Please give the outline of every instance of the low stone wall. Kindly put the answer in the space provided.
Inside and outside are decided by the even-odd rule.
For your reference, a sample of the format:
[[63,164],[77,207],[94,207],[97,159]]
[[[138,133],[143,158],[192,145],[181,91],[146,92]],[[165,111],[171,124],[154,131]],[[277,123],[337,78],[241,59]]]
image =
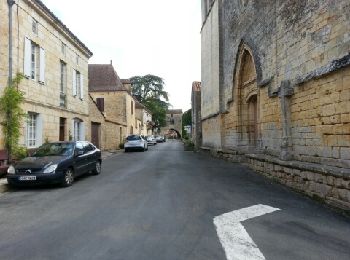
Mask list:
[[203,147],[202,151],[210,152],[211,155],[233,162],[238,162],[243,163],[255,171],[275,180],[297,191],[304,193],[311,197],[324,201],[324,202],[333,206],[344,210],[350,212],[350,169],[328,166],[312,163],[306,163],[298,161],[284,161],[272,156],[261,154],[244,154],[234,151],[214,151]]

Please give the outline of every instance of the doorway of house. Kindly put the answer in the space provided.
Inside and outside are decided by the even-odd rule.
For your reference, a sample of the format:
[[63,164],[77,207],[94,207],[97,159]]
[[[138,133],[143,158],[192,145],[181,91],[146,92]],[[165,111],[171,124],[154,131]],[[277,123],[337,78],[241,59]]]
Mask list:
[[66,118],[64,118],[60,117],[59,122],[59,141],[65,141],[65,137],[66,125]]
[[100,148],[100,130],[101,124],[99,123],[92,122],[91,125],[91,142],[98,148]]

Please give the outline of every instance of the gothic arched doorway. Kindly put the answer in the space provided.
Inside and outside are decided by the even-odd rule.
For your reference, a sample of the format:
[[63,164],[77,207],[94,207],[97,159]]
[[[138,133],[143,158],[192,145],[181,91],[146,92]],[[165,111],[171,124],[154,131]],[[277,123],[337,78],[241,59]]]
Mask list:
[[258,145],[259,135],[259,90],[257,86],[257,75],[254,61],[253,56],[251,50],[247,47],[243,45],[240,52],[239,59],[239,65],[237,73],[237,90],[238,118],[238,130],[240,134],[240,142],[242,146],[247,146],[255,149]]

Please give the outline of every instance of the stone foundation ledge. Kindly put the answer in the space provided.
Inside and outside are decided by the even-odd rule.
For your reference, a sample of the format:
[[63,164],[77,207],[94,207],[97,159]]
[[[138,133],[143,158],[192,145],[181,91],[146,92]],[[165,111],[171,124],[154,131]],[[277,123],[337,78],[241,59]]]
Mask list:
[[237,151],[216,151],[211,150],[210,152],[213,156],[233,162],[238,162],[246,164],[247,166],[269,178],[271,178],[293,189],[316,199],[321,200],[330,205],[344,210],[348,213],[350,213],[350,169],[330,166],[325,166],[320,164],[295,161],[284,161],[272,156],[263,154],[243,154]]

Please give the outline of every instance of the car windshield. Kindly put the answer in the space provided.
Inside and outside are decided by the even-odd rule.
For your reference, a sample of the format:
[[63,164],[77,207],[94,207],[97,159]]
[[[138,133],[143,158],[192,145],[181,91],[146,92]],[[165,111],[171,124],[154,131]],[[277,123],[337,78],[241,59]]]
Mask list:
[[129,136],[125,139],[128,141],[136,141],[141,139],[140,136],[134,135],[130,135],[132,136]]
[[38,148],[38,149],[33,155],[33,157],[55,156],[68,156],[72,154],[74,149],[74,144],[72,143],[47,143],[49,144],[45,144]]

